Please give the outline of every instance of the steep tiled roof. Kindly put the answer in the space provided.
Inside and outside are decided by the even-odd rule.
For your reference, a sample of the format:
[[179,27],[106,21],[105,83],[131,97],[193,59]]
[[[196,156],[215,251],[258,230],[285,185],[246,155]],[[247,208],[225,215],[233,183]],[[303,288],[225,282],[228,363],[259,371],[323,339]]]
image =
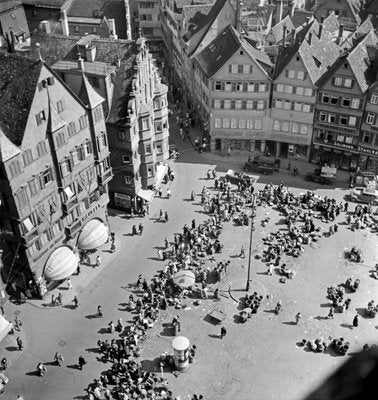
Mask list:
[[375,0],[371,0],[371,2],[367,9],[367,12],[370,14],[378,14],[378,2]]
[[12,11],[4,12],[2,15],[0,9],[0,19],[3,33],[8,33],[12,31],[17,35],[25,34],[29,34],[29,29],[25,13],[23,7],[18,7]]
[[204,30],[202,37],[200,40],[201,41],[206,34],[209,28],[215,20],[218,15],[228,0],[217,0],[213,6],[212,7],[209,13],[201,22],[199,26],[193,30],[190,31],[185,34],[183,38],[186,42],[187,41],[202,29],[206,27],[207,25],[207,29]]
[[4,133],[0,125],[0,161],[4,162],[9,159],[13,157],[21,152],[21,150],[12,143]]
[[85,74],[83,72],[82,77],[82,81],[78,96],[83,103],[84,104],[88,107],[92,109],[93,109],[99,105],[104,102],[104,98],[101,97],[93,88],[90,84]]
[[325,19],[323,23],[323,28],[332,34],[336,34],[337,37],[339,30],[339,28],[340,24],[338,19],[333,10],[332,13],[328,15]]
[[338,59],[318,81],[316,85],[320,86],[329,80],[339,68],[347,61],[353,72],[357,82],[362,92],[366,91],[371,83],[375,80],[376,75],[370,65],[368,53],[368,47],[376,45],[378,43],[378,39],[373,29],[362,38],[359,38],[353,49],[347,51],[341,56]]
[[331,35],[323,27],[321,39],[318,38],[319,30],[319,24],[315,19],[312,22],[298,30],[294,43],[287,47],[281,50],[277,61],[275,73],[275,78],[277,78],[291,61],[293,57],[300,56],[302,61],[313,84],[315,84],[328,67],[334,63],[338,56],[339,52],[338,46],[333,43]]
[[195,57],[207,75],[209,77],[213,76],[235,53],[242,46],[254,60],[267,72],[272,66],[268,56],[263,52],[255,48],[249,43],[241,39],[241,38],[237,31],[230,25],[229,25],[204,49]]
[[32,5],[44,7],[61,8],[64,4],[67,1],[65,0],[22,0],[23,4],[28,5]]
[[21,0],[2,0],[0,3],[0,13],[1,13],[10,9],[16,6],[18,6],[22,4]]
[[[70,8],[68,12],[68,17],[85,17],[92,18],[96,16],[100,18],[104,16],[108,19],[115,19],[116,32],[119,38],[126,38],[126,13],[124,4],[124,0],[73,0]],[[97,12],[99,14],[94,14]]]
[[20,147],[22,140],[24,131],[35,92],[42,65],[41,61],[34,60],[24,57],[8,54],[0,53],[0,75],[2,78],[0,81],[0,128],[10,141]]
[[372,30],[374,27],[370,19],[368,17],[350,36],[346,38],[346,39],[341,45],[342,48],[346,50],[351,48],[355,45],[358,40]]
[[294,25],[289,15],[285,17],[279,23],[273,26],[270,33],[273,35],[275,44],[276,43],[280,43],[283,39],[283,27],[286,25],[287,32],[289,33],[293,28],[294,30]]
[[186,21],[185,22],[188,27],[192,24],[194,27],[198,27],[202,22],[203,18],[207,16],[210,11],[212,7],[212,5],[191,5],[189,6],[184,6],[183,8],[182,17],[182,21]]

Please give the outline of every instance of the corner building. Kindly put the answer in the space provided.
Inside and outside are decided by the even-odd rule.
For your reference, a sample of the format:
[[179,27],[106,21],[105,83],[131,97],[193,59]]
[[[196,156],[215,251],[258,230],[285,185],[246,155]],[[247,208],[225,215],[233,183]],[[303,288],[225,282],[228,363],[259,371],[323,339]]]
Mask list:
[[1,272],[3,281],[14,290],[29,291],[35,295],[43,296],[52,286],[74,273],[78,264],[78,250],[94,250],[106,242],[108,238],[107,217],[108,190],[107,183],[112,177],[106,131],[102,108],[103,99],[93,89],[83,73],[79,97],[74,94],[42,60],[34,60],[13,55],[0,54],[0,76],[7,82],[0,89],[0,169],[2,265]]

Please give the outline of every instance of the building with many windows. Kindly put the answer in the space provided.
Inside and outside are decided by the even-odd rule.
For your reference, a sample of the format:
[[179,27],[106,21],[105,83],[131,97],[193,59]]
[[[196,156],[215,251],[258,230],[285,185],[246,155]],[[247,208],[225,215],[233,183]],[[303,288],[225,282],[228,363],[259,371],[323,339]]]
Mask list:
[[269,105],[272,65],[267,55],[263,52],[256,49],[230,25],[229,25],[206,47],[194,57],[196,107],[208,125],[211,140],[210,145],[211,150],[235,149],[258,150],[264,151],[265,145],[265,140],[271,136],[271,120],[269,114]]
[[6,82],[0,89],[0,199],[2,254],[2,277],[6,283],[25,291],[29,290],[43,296],[51,285],[66,278],[76,270],[78,262],[78,250],[93,250],[105,243],[108,237],[107,218],[108,189],[107,184],[112,176],[109,160],[106,129],[102,109],[103,99],[94,91],[83,72],[81,78],[81,87],[78,97],[59,79],[55,72],[42,61],[13,55],[0,54],[0,74]]
[[349,170],[356,170],[359,159],[360,130],[363,117],[367,90],[376,78],[371,52],[367,51],[378,43],[376,33],[372,30],[358,39],[353,47],[345,52],[320,79],[317,83],[319,87],[315,111],[314,122],[313,147],[311,158],[314,162],[332,164],[339,168]]
[[138,10],[139,28],[141,31],[141,35],[148,40],[155,39],[162,42],[162,28],[160,16],[160,5],[159,0],[151,0],[147,1],[143,0],[136,0],[138,5]]
[[114,178],[110,184],[110,202],[113,207],[129,210],[139,210],[154,197],[154,188],[159,186],[166,173],[167,167],[165,163],[169,154],[169,126],[168,121],[167,86],[161,83],[158,71],[147,48],[146,39],[140,37],[136,42],[136,48],[132,56],[122,62],[116,76],[115,92],[111,109],[107,121],[109,136],[109,144],[112,157],[112,165],[114,173]]
[[324,29],[323,25],[314,20],[297,30],[292,30],[289,35],[283,34],[284,42],[280,50],[275,69],[272,95],[271,114],[273,129],[271,140],[266,143],[270,153],[279,156],[295,156],[309,160],[313,129],[313,121],[317,89],[316,82],[338,58],[339,48],[332,40],[331,34]]

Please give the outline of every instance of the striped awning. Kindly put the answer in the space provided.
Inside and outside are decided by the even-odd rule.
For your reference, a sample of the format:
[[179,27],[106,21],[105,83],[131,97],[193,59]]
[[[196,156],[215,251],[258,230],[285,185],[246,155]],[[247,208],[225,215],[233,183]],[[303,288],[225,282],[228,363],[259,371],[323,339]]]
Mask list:
[[48,259],[45,266],[44,273],[44,278],[48,281],[57,281],[65,279],[69,277],[72,273],[76,271],[79,261],[79,257],[67,246],[62,246],[53,251],[53,252]]
[[87,223],[82,230],[79,236],[77,244],[78,248],[82,250],[91,250],[96,249],[107,242],[109,234],[108,228],[104,224],[101,220],[97,219],[93,219]]

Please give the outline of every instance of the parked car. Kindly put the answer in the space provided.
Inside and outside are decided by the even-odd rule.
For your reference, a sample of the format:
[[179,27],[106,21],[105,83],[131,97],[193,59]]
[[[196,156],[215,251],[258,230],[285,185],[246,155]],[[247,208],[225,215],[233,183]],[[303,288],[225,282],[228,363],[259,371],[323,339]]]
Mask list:
[[374,205],[378,205],[378,190],[372,188],[360,187],[356,187],[351,191],[350,196],[350,200],[356,202]]
[[324,173],[321,168],[317,168],[312,172],[307,172],[305,176],[305,181],[310,181],[317,182],[321,184],[330,184],[334,183],[335,179],[335,175],[331,173]]
[[228,170],[225,176],[220,178],[220,179],[228,181],[232,184],[236,184],[236,185],[241,182],[244,182],[250,185],[254,182],[254,179],[244,173],[240,173],[230,169],[231,170]]
[[271,174],[275,171],[279,171],[280,167],[280,160],[269,157],[263,156],[255,156],[253,160],[251,161],[247,161],[244,166],[244,171],[254,171],[259,172],[265,174]]

